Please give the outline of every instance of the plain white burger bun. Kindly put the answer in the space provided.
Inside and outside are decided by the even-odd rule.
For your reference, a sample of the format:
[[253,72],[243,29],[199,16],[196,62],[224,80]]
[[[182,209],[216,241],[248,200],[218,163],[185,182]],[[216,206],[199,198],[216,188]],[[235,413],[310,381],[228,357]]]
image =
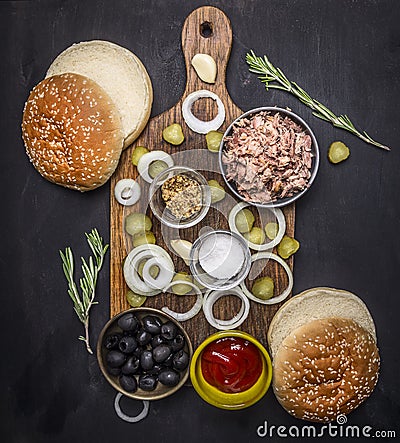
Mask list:
[[373,319],[366,305],[360,298],[348,291],[325,287],[317,287],[305,291],[293,297],[283,304],[274,316],[269,327],[267,335],[268,342],[272,357],[274,357],[284,339],[295,329],[311,321],[331,317],[341,318],[353,320],[366,330],[376,341],[376,332]]
[[88,77],[100,85],[107,93],[116,105],[121,117],[124,136],[124,148],[128,147],[139,135],[147,123],[150,116],[153,97],[151,81],[146,69],[137,56],[127,49],[111,42],[99,40],[94,40],[74,44],[58,55],[47,71],[46,77],[64,73],[76,73]]
[[32,91],[25,105],[22,123],[22,135],[29,159],[38,172],[49,181],[65,187],[83,191],[95,189],[105,183],[116,169],[123,148],[123,132],[119,113],[114,103],[105,91],[95,81],[80,75],[68,73],[43,79]]

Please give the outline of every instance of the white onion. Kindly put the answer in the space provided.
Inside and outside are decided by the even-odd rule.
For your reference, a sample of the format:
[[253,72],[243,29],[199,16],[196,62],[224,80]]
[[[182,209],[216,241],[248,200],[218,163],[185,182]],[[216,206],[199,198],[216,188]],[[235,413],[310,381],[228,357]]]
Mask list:
[[[154,257],[147,260],[143,268],[143,279],[146,284],[150,287],[154,289],[163,289],[172,279],[174,275],[174,266],[169,263],[171,262],[164,257]],[[160,269],[156,278],[152,277],[150,273],[151,266],[156,266]]]
[[274,212],[278,223],[278,232],[275,238],[269,242],[261,244],[257,244],[249,241],[240,233],[236,226],[236,215],[243,209],[251,205],[249,204],[251,203],[241,202],[234,206],[230,212],[228,220],[229,226],[231,231],[243,237],[246,242],[251,249],[259,251],[263,251],[271,249],[281,242],[286,230],[286,221],[283,213],[281,209],[277,208],[270,209]]
[[143,405],[143,408],[141,412],[136,416],[129,416],[122,412],[120,405],[120,399],[122,398],[123,394],[121,393],[117,393],[114,403],[114,407],[117,415],[118,415],[118,417],[125,421],[130,423],[134,423],[138,422],[147,417],[149,409],[149,401],[145,400],[142,401]]
[[203,302],[203,298],[202,293],[198,286],[191,282],[183,280],[176,280],[171,282],[164,288],[163,292],[167,292],[171,287],[177,284],[182,284],[190,286],[197,294],[197,298],[195,303],[189,311],[183,313],[179,313],[171,310],[167,307],[163,307],[161,310],[168,314],[174,318],[178,321],[184,321],[188,320],[192,318],[199,313],[202,307]]
[[126,258],[123,269],[125,281],[130,289],[137,294],[147,296],[153,296],[159,294],[162,289],[156,289],[152,288],[141,279],[137,271],[140,261],[157,257],[162,257],[169,263],[168,267],[174,270],[174,266],[171,258],[167,252],[164,249],[157,245],[151,244],[144,244],[133,249]]
[[287,274],[288,278],[288,285],[282,293],[277,296],[267,300],[263,300],[255,296],[248,289],[244,282],[241,283],[240,287],[247,297],[252,300],[258,303],[269,305],[278,303],[286,299],[290,293],[293,287],[293,275],[288,265],[282,258],[275,254],[270,252],[258,252],[260,253],[253,254],[251,259],[252,263],[260,259],[271,259],[275,261],[281,265],[284,269]]
[[[250,310],[250,304],[248,299],[239,287],[230,289],[209,291],[204,297],[203,302],[203,311],[206,318],[210,325],[220,330],[229,329],[234,329],[240,326],[247,318]],[[224,320],[217,319],[213,314],[213,306],[218,299],[229,295],[233,295],[239,297],[242,303],[239,313],[235,315],[232,319]]]
[[172,158],[169,154],[165,152],[160,150],[155,151],[151,151],[141,156],[138,163],[137,168],[138,171],[141,176],[146,182],[151,183],[153,180],[149,173],[149,165],[155,161],[162,161],[166,163],[169,168],[175,165]]
[[141,192],[140,186],[135,180],[131,179],[120,179],[116,184],[114,190],[114,194],[116,199],[121,205],[128,206],[134,205],[140,198]]
[[[218,130],[223,123],[225,119],[225,108],[222,102],[218,96],[214,93],[210,91],[206,90],[198,90],[188,95],[185,99],[182,105],[182,114],[185,121],[189,128],[195,132],[202,134],[206,134],[212,130]],[[210,98],[217,102],[218,110],[218,114],[213,120],[209,121],[203,121],[194,116],[191,109],[193,104],[200,98]]]

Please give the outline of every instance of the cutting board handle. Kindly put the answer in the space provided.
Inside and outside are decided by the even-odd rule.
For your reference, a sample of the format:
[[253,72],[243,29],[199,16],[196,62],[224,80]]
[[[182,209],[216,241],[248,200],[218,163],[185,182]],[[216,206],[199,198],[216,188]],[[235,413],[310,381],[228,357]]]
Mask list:
[[[185,95],[199,89],[208,89],[214,92],[223,92],[225,89],[225,77],[226,69],[230,54],[232,43],[232,30],[230,22],[228,18],[220,9],[210,6],[204,6],[193,11],[185,20],[182,31],[182,47],[186,64],[187,80]],[[217,76],[215,84],[210,85],[203,82],[199,79],[194,69],[191,65],[191,60],[196,53],[205,53],[210,55],[215,59],[217,66]]]

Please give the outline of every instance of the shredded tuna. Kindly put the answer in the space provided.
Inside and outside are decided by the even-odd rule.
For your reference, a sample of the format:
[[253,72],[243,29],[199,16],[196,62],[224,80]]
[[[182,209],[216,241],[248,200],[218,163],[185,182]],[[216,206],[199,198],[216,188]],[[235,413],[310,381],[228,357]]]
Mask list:
[[312,145],[311,137],[306,133],[304,129],[288,117],[277,113],[272,114],[263,110],[249,118],[241,118],[233,127],[231,135],[226,137],[222,159],[225,166],[227,179],[235,183],[237,191],[245,200],[255,203],[262,203],[273,202],[279,199],[292,196],[306,188],[311,176],[312,159],[313,155],[311,151]]

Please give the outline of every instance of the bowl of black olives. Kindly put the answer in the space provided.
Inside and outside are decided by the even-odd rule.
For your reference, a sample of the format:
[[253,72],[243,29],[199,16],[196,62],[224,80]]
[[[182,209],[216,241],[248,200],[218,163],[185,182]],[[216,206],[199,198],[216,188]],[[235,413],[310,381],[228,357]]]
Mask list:
[[189,337],[180,324],[173,318],[167,314],[157,309],[140,307],[127,310],[117,315],[107,322],[100,334],[97,345],[97,357],[103,375],[114,388],[125,395],[135,399],[144,400],[157,400],[171,395],[184,385],[188,378],[190,362],[193,353],[193,349]]

